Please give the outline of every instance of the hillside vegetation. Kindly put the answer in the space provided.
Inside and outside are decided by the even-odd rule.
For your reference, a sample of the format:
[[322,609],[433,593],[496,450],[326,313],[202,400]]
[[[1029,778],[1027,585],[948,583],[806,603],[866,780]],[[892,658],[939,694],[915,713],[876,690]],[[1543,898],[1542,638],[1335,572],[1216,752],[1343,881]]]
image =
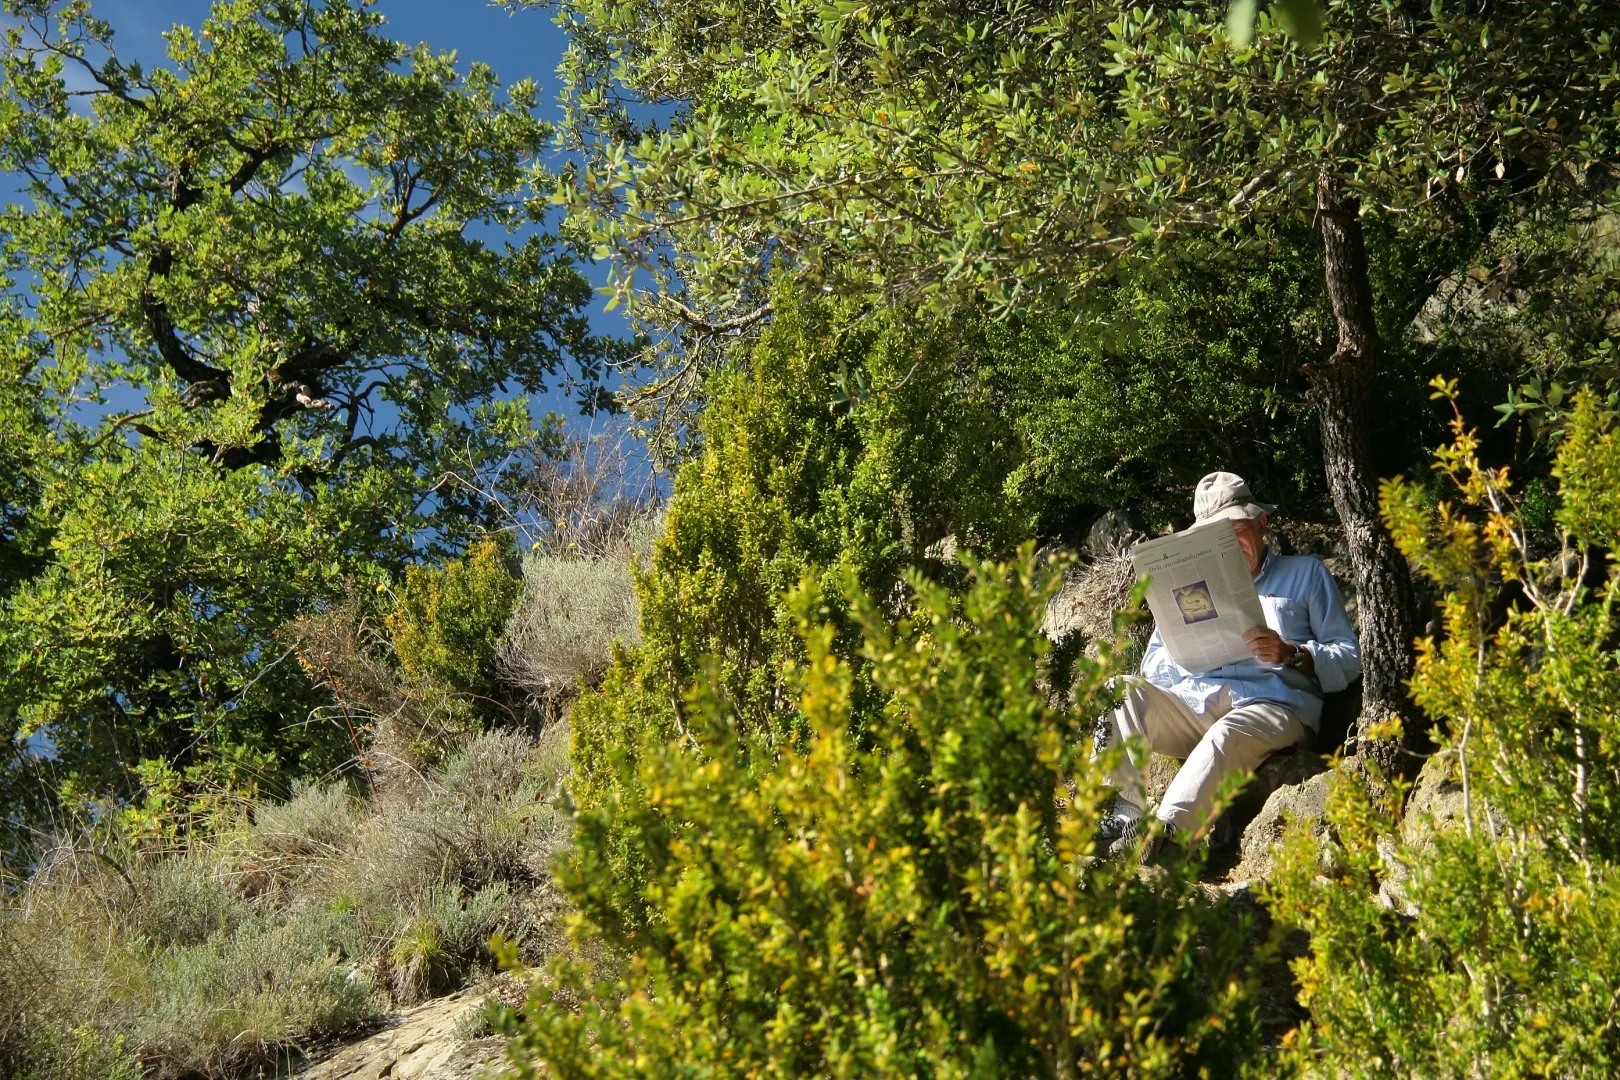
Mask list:
[[[1215,4],[568,0],[548,6],[569,39],[559,112],[531,84],[388,38],[377,6],[357,0],[230,0],[169,35],[166,60],[137,65],[85,0],[5,0],[0,162],[23,197],[1,213],[0,706],[12,747],[0,766],[0,1076],[42,1080],[241,1078],[293,1072],[402,1007],[454,991],[488,996],[466,1034],[501,1033],[521,1077],[1607,1077],[1620,1069],[1620,369],[1620,69],[1612,4]],[[1147,629],[1119,548],[1190,524],[1193,485],[1214,469],[1238,471],[1276,511],[1272,543],[1325,557],[1353,600],[1365,676],[1338,704],[1347,730],[1221,793],[1230,818],[1149,865],[1102,856],[1113,750],[1094,758],[1094,733]],[[593,334],[584,255],[606,262],[625,337]],[[538,415],[533,400],[562,388],[591,420]]]

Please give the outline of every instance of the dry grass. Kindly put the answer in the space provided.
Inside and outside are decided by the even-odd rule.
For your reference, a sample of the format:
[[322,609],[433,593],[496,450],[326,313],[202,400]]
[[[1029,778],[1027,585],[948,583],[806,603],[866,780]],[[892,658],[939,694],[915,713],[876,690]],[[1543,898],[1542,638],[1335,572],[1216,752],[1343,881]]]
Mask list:
[[593,684],[609,666],[614,642],[634,645],[639,639],[639,612],[633,589],[632,562],[650,552],[658,527],[658,518],[646,515],[622,533],[616,545],[591,558],[541,553],[531,554],[524,562],[524,594],[508,623],[497,657],[502,679],[520,689],[543,715],[556,716],[581,684]]
[[464,702],[442,687],[408,685],[386,659],[391,648],[384,635],[366,619],[362,603],[354,601],[295,620],[277,632],[313,680],[331,694],[334,703],[317,709],[309,720],[343,726],[355,746],[355,761],[370,785],[378,789],[402,786],[417,792],[424,790],[426,771],[441,749],[464,738],[476,728]]
[[561,899],[547,874],[552,856],[568,840],[568,818],[558,802],[566,771],[566,725],[558,725],[537,741],[512,733],[480,734],[457,747],[413,789],[394,787],[362,799],[341,786],[305,787],[284,804],[265,804],[181,850],[142,849],[105,833],[56,843],[0,906],[0,1073],[42,1080],[240,1075],[261,1068],[285,1068],[304,1046],[368,1022],[389,1006],[453,988],[493,964],[486,945],[495,929],[509,935],[529,962],[539,962],[560,944]]
[[634,549],[648,522],[657,519],[659,496],[643,454],[639,450],[633,429],[622,427],[599,433],[567,439],[562,448],[532,455],[517,497],[514,518],[525,547],[545,554],[586,561],[618,559],[626,548]]
[[1049,604],[1041,630],[1054,642],[1077,633],[1084,638],[1086,654],[1095,657],[1104,643],[1112,642],[1121,633],[1127,652],[1139,658],[1152,631],[1151,619],[1122,620],[1117,617],[1129,608],[1135,574],[1129,559],[1122,556],[1110,556],[1093,561],[1076,563],[1067,571],[1063,588]]

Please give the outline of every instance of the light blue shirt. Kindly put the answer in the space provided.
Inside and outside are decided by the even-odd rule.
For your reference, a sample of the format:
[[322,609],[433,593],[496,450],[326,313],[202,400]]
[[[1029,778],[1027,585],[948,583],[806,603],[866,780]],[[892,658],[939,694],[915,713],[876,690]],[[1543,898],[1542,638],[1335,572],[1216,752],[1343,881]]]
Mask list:
[[1170,658],[1157,627],[1151,637],[1139,671],[1146,680],[1178,695],[1198,714],[1206,713],[1210,700],[1224,688],[1234,709],[1255,700],[1288,706],[1315,732],[1322,712],[1322,694],[1346,689],[1361,673],[1359,643],[1337,587],[1326,567],[1317,557],[1276,555],[1268,548],[1255,582],[1269,627],[1287,641],[1310,650],[1314,661],[1315,676],[1252,658],[1196,674],[1179,667]]

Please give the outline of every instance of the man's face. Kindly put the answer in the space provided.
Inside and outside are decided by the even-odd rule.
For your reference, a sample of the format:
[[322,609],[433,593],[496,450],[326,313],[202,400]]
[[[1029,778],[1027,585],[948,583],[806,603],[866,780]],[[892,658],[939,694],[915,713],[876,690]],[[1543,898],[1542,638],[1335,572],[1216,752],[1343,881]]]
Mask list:
[[1263,514],[1253,519],[1233,519],[1232,524],[1247,561],[1252,576],[1258,574],[1264,557],[1267,515]]

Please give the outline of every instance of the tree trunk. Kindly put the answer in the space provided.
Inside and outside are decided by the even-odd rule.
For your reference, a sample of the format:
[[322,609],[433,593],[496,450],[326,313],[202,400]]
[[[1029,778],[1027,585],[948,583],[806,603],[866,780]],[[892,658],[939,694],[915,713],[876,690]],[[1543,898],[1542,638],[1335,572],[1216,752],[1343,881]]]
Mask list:
[[[1317,214],[1324,245],[1325,280],[1338,328],[1337,349],[1326,363],[1306,367],[1313,402],[1318,412],[1326,476],[1338,516],[1345,529],[1350,560],[1357,582],[1360,611],[1364,703],[1361,726],[1410,714],[1406,685],[1413,671],[1416,628],[1415,596],[1409,568],[1381,520],[1369,425],[1370,390],[1383,361],[1383,346],[1376,326],[1366,251],[1356,200],[1345,197],[1338,177],[1323,173],[1317,185]],[[1407,773],[1412,759],[1391,742],[1361,739],[1361,751],[1394,772]]]

